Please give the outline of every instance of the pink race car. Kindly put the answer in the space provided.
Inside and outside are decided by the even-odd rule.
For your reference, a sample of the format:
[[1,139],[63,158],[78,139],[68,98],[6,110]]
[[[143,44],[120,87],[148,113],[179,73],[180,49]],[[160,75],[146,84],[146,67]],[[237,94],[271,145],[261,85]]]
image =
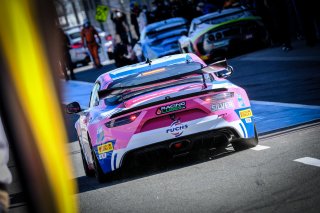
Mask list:
[[68,113],[78,113],[80,117],[75,125],[79,139],[84,168],[87,176],[95,174],[99,182],[104,181],[106,177],[114,171],[135,160],[169,157],[174,157],[204,147],[210,149],[219,146],[225,146],[231,143],[236,151],[257,145],[258,137],[252,116],[250,103],[245,90],[224,79],[232,74],[233,70],[224,60],[207,66],[197,55],[190,53],[167,56],[158,59],[120,68],[104,74],[97,78],[92,90],[88,110],[81,110],[79,103],[75,102],[68,104],[66,109]]

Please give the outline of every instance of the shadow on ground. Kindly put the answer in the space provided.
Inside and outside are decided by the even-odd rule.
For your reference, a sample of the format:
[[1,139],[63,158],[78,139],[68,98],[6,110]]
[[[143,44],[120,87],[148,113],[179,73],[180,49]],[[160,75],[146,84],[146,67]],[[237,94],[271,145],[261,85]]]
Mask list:
[[76,178],[75,180],[78,184],[78,193],[81,193],[102,188],[124,183],[127,182],[157,174],[163,173],[182,168],[202,163],[223,157],[235,153],[235,151],[230,146],[226,148],[213,149],[209,151],[207,150],[199,150],[195,153],[191,155],[188,155],[171,159],[172,160],[154,162],[146,165],[147,164],[132,165],[128,167],[123,168],[113,175],[109,180],[104,183],[98,183],[95,177],[88,177],[84,176]]

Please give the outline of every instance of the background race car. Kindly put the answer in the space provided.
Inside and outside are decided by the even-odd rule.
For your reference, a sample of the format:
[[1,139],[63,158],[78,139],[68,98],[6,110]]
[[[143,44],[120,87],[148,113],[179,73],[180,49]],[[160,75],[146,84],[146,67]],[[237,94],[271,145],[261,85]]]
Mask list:
[[189,29],[188,36],[182,36],[179,40],[180,51],[185,53],[192,52],[198,55],[203,60],[222,58],[229,54],[232,54],[253,48],[264,46],[267,44],[267,33],[260,17],[254,16],[249,10],[244,7],[236,7],[234,8],[230,8],[204,15],[193,19]]
[[152,59],[157,58],[164,56],[173,54],[180,53],[178,43],[178,39],[183,35],[187,34],[187,21],[183,18],[173,18],[165,20],[158,22],[156,22],[146,26],[141,33],[141,38],[140,36],[139,44],[141,45],[142,51],[144,58]]
[[[83,45],[81,41],[81,31],[82,27],[80,26],[75,26],[77,27],[73,27],[65,29],[64,30],[64,31],[68,38],[71,46],[69,51],[70,53],[71,59],[74,67],[77,67],[78,64],[85,65],[86,65],[92,60],[89,52]],[[101,61],[110,60],[108,59],[113,59],[113,39],[111,35],[109,33],[108,35],[103,31],[99,28],[95,27],[100,37],[101,41],[101,46],[99,49],[99,56]]]
[[199,149],[210,149],[218,147],[226,147],[231,143],[236,151],[254,146],[258,143],[258,137],[252,117],[251,106],[245,90],[224,79],[232,74],[233,70],[224,60],[208,66],[198,57],[193,54],[179,54],[156,59],[149,63],[141,63],[120,68],[104,74],[98,77],[92,90],[89,109],[82,111],[78,102],[73,102],[67,106],[67,113],[79,113],[80,117],[75,125],[79,139],[84,168],[87,175],[95,174],[98,180],[102,181],[114,171],[124,168],[132,162],[146,162],[156,160],[160,158],[170,158],[194,152]]

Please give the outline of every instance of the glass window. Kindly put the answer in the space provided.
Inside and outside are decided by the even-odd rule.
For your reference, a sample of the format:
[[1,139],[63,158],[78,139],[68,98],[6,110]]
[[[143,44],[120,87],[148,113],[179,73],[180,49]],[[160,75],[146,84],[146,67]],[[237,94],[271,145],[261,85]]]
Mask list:
[[89,107],[97,106],[99,103],[98,91],[100,90],[100,84],[98,83],[96,83],[93,88],[91,93],[90,104],[89,102]]

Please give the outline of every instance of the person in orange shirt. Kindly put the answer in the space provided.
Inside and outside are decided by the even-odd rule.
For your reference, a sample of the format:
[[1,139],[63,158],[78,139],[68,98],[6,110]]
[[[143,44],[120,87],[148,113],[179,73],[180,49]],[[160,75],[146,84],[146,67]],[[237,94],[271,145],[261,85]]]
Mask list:
[[90,53],[91,54],[94,61],[94,63],[97,68],[101,68],[102,66],[99,59],[98,50],[100,45],[96,42],[96,38],[98,39],[100,44],[101,44],[101,40],[95,28],[91,25],[89,21],[85,21],[84,25],[83,23],[83,28],[81,32],[81,37],[83,45],[89,49]]

